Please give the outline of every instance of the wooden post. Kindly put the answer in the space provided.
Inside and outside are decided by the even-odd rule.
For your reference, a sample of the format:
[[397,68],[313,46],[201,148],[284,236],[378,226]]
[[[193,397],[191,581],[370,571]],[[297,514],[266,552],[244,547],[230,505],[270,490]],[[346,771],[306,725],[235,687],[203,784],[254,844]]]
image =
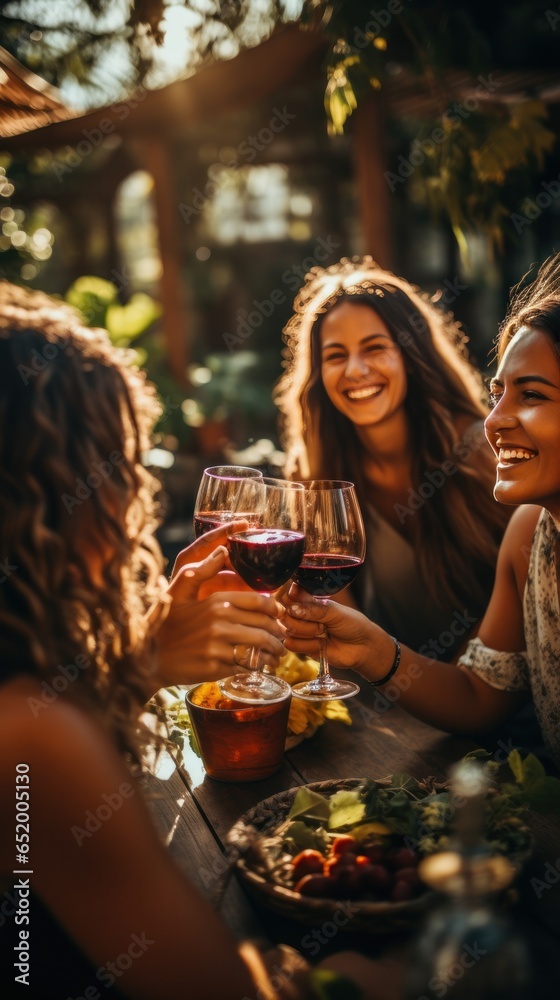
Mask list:
[[188,316],[181,261],[182,252],[178,229],[178,218],[176,190],[172,158],[170,156],[169,141],[154,138],[144,143],[135,143],[135,147],[145,166],[154,179],[154,195],[162,270],[161,285],[162,323],[167,349],[169,369],[178,383],[187,386],[186,366],[188,361],[187,342]]
[[387,168],[385,160],[385,140],[384,125],[380,95],[373,93],[366,98],[362,99],[352,117],[354,157],[359,203],[359,211],[361,215],[365,252],[371,254],[380,266],[389,269],[393,267],[393,245],[391,219],[391,193],[384,177],[384,172]]

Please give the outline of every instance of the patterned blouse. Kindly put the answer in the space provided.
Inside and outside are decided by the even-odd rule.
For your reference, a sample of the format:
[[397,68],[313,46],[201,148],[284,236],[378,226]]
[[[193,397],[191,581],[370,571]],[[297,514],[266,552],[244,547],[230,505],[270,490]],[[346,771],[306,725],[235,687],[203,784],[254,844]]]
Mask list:
[[513,692],[530,690],[544,740],[558,766],[560,767],[560,624],[559,581],[557,559],[560,553],[560,530],[549,512],[544,509],[539,518],[533,540],[523,602],[526,652],[507,652],[491,650],[477,638],[470,641],[463,656],[459,658],[458,664],[467,667],[493,688]]

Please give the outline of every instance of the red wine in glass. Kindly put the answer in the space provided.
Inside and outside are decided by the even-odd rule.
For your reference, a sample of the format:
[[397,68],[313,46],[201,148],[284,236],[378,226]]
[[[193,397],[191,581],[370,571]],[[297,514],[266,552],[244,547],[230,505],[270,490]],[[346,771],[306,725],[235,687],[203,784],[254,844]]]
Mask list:
[[311,554],[305,553],[298,569],[294,575],[295,582],[313,596],[326,598],[339,592],[351,584],[363,564],[363,560],[352,556],[321,554]]
[[[266,596],[276,590],[288,581],[300,564],[304,552],[305,534],[304,491],[302,485],[265,477],[262,481],[261,505],[258,511],[260,525],[228,536],[228,543],[231,563],[234,569],[251,588]],[[248,672],[236,674],[218,681],[219,688],[227,697],[244,702],[263,701],[278,701],[286,697],[290,685],[274,675],[264,673],[261,662],[261,651],[255,647],[251,651]]]
[[260,502],[259,488],[254,483],[262,481],[262,473],[255,468],[240,466],[216,466],[205,469],[201,479],[194,507],[193,518],[194,533],[196,538],[226,522],[236,519],[245,519],[255,524],[255,514]]
[[[295,574],[295,582],[319,601],[324,601],[338,593],[353,582],[365,558],[365,532],[354,485],[348,482],[331,480],[312,480],[304,483],[306,507],[306,533],[305,552],[300,566]],[[359,693],[359,686],[352,681],[333,678],[330,673],[327,654],[328,632],[324,629],[319,638],[320,652],[319,674],[316,679],[297,684],[292,688],[293,696],[313,701],[347,698]]]
[[251,588],[262,593],[271,593],[288,581],[300,564],[304,551],[304,533],[289,530],[273,529],[252,529],[230,536],[228,540],[231,562],[235,570]]

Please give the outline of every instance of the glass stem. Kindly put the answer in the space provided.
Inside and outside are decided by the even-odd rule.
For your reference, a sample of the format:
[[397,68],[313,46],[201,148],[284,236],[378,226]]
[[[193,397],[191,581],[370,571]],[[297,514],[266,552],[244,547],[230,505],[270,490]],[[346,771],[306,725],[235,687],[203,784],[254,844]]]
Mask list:
[[[320,651],[319,664],[319,671],[317,679],[318,684],[328,683],[330,676],[327,650],[328,648],[328,631],[325,626],[321,626],[321,632],[319,638],[319,647]],[[326,602],[319,601],[318,603],[324,603]]]
[[262,673],[262,664],[261,651],[259,647],[255,646],[251,648],[249,663],[249,670],[254,672],[253,676],[250,674],[247,679],[249,683],[258,683],[258,678],[254,675]]

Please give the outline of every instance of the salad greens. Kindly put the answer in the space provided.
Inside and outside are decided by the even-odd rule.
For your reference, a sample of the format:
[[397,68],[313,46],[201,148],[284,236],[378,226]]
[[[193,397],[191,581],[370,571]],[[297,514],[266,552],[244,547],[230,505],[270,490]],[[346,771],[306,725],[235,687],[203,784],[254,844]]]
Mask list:
[[[282,837],[283,846],[293,854],[307,848],[323,850],[333,835],[348,831],[364,842],[384,836],[399,835],[404,838],[404,843],[424,855],[449,848],[457,805],[450,782],[439,782],[433,778],[418,780],[404,773],[394,773],[391,778],[381,782],[366,778],[353,789],[339,791],[328,798],[304,786],[297,790]],[[533,754],[523,759],[516,749],[507,758],[508,775],[501,779],[501,767],[486,750],[474,750],[464,760],[479,759],[489,781],[485,815],[485,840],[492,851],[505,854],[522,854],[532,846],[531,833],[526,823],[528,811],[549,812],[560,810],[560,780],[546,775],[543,765]]]

